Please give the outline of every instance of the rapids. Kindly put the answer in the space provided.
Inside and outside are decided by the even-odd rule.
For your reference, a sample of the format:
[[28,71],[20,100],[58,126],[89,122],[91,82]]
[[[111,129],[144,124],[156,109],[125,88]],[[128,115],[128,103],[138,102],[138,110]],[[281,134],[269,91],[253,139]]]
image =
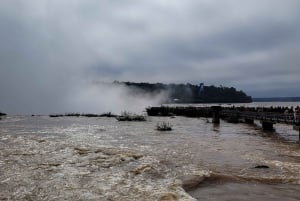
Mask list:
[[[285,200],[292,201],[300,199],[300,148],[297,142],[298,132],[294,131],[291,126],[278,124],[275,125],[276,132],[264,132],[257,121],[255,125],[237,124],[232,124],[221,121],[220,126],[215,126],[203,118],[167,117],[147,117],[147,122],[119,122],[113,118],[105,118],[67,117],[51,118],[47,116],[9,116],[0,121],[0,200],[184,200]],[[172,131],[161,132],[155,130],[156,124],[163,121],[169,122],[174,126]],[[269,168],[254,168],[258,166],[265,166]]]

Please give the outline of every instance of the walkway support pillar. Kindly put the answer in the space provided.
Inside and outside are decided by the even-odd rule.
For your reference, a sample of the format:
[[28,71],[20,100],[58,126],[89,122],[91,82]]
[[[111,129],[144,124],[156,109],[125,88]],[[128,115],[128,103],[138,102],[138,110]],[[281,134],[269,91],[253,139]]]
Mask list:
[[274,123],[270,121],[262,121],[262,124],[263,130],[272,131],[274,131],[273,123],[274,125]]
[[300,144],[300,121],[296,121],[298,122],[295,122],[294,127],[293,125],[294,130],[298,130],[299,134],[299,138],[298,141]]
[[211,107],[212,111],[212,123],[217,124],[221,123],[220,122],[220,112],[222,109],[222,107],[220,106],[213,106]]
[[246,117],[245,122],[247,124],[254,124],[254,119],[247,119]]

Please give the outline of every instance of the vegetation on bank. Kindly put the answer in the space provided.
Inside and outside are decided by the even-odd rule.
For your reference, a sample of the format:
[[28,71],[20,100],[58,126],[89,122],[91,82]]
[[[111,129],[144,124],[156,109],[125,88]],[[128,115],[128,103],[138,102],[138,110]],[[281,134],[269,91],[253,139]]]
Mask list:
[[123,112],[123,113],[115,118],[119,121],[146,121],[146,117],[144,115],[140,115],[128,112]]
[[166,103],[243,103],[252,102],[252,98],[242,91],[239,91],[233,87],[227,87],[221,86],[217,87],[212,85],[213,86],[206,86],[202,83],[198,85],[188,84],[190,83],[184,84],[179,84],[147,83],[122,82],[121,82],[115,81],[114,84],[124,85],[127,87],[131,88],[134,93],[144,93],[152,95],[156,95],[163,92],[167,92],[168,96]]
[[110,112],[107,113],[99,114],[86,113],[88,114],[73,113],[59,114],[52,114],[48,116],[50,117],[114,117],[118,116]]
[[156,130],[161,131],[171,131],[172,129],[172,125],[168,122],[160,122],[162,123],[158,123],[156,127]]
[[88,114],[75,113],[57,114],[51,114],[48,116],[53,118],[58,117],[113,117],[117,119],[119,121],[146,121],[146,117],[144,115],[140,115],[128,112],[125,111],[124,113],[123,111],[121,115],[116,115],[110,112],[101,114],[97,114],[87,113]]

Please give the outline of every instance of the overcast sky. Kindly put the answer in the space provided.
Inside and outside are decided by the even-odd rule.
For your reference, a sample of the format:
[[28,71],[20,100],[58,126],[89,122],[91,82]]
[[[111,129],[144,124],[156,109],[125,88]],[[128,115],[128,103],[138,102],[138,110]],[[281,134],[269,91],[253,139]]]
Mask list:
[[87,93],[96,81],[122,81],[178,83],[188,83],[198,84],[203,81],[206,85],[217,85],[232,86],[242,90],[254,97],[293,96],[300,96],[300,0],[154,0],[0,0],[0,110],[15,113],[28,113],[73,110],[72,104],[82,99],[81,94],[87,99],[99,98],[98,92]]

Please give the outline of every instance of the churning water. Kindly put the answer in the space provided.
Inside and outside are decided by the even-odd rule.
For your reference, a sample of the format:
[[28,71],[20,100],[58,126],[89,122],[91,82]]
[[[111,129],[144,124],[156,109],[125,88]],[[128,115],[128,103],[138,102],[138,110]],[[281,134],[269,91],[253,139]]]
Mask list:
[[[262,131],[259,123],[254,125],[238,124],[232,124],[221,121],[220,126],[215,126],[204,118],[166,117],[147,117],[147,122],[119,122],[113,118],[101,118],[69,117],[52,118],[45,116],[9,116],[0,121],[0,200],[177,200],[238,200],[293,201],[300,200],[300,146],[297,142],[298,138],[298,132],[293,130],[292,126],[279,124],[275,125],[276,132],[266,132]],[[162,121],[169,122],[173,125],[173,131],[161,132],[155,130],[157,123]]]

